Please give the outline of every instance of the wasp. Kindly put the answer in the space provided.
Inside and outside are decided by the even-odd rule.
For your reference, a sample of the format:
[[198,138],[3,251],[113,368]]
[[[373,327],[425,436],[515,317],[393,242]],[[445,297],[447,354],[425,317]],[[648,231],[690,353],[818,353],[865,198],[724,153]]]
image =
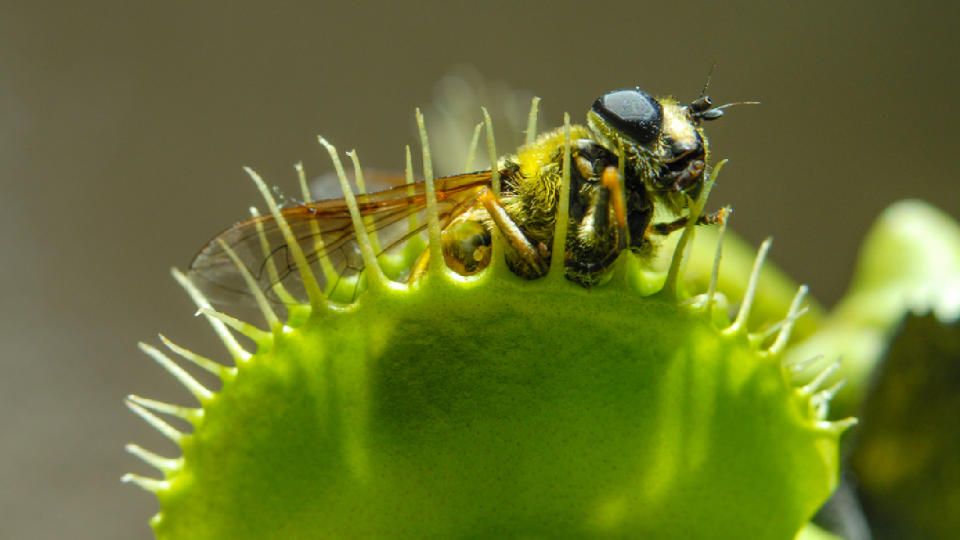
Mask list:
[[[715,106],[706,94],[685,105],[670,97],[654,97],[639,88],[610,91],[596,99],[587,114],[586,125],[570,125],[571,149],[569,221],[564,241],[566,277],[587,288],[602,281],[621,252],[627,249],[642,256],[651,253],[657,236],[667,235],[686,226],[690,201],[698,196],[703,184],[709,148],[702,122],[721,118],[729,105]],[[567,130],[560,128],[543,134],[496,163],[501,183],[499,194],[492,192],[493,170],[474,172],[436,179],[435,184],[441,227],[442,252],[446,265],[463,276],[478,273],[490,264],[494,230],[506,240],[505,256],[510,269],[522,278],[535,279],[546,274],[552,248],[563,170]],[[195,257],[189,269],[199,283],[221,291],[243,292],[247,290],[237,267],[222,247],[224,243],[239,255],[271,299],[278,284],[295,289],[299,276],[288,246],[273,216],[263,215],[237,223],[216,237]],[[363,264],[347,204],[342,198],[291,205],[281,211],[309,262],[335,269],[336,279],[363,273]],[[409,228],[407,217],[426,211],[426,184],[421,181],[355,197],[368,231],[378,234],[377,256],[398,248],[427,228],[425,224]],[[431,262],[426,249],[413,266],[397,279],[417,281]],[[717,223],[723,219],[722,212],[699,217],[697,224]],[[669,221],[654,222],[655,213],[672,217]]]

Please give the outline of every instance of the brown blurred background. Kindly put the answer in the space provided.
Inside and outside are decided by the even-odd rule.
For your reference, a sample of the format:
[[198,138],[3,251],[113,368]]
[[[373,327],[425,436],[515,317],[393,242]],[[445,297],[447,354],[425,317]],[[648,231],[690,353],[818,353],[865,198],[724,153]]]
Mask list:
[[714,204],[731,203],[736,211],[730,226],[755,243],[768,234],[776,238],[771,258],[828,304],[837,300],[849,277],[858,242],[874,216],[895,199],[925,198],[956,216],[960,213],[955,130],[960,83],[957,4],[942,1],[915,8],[888,1],[849,4],[572,2],[424,5],[388,2],[352,7],[316,3],[200,2],[96,2],[4,3],[0,16],[0,184],[2,263],[0,387],[0,538],[150,538],[147,520],[157,509],[153,497],[118,481],[124,471],[151,472],[121,449],[130,440],[173,456],[175,448],[123,408],[122,397],[131,392],[190,404],[182,389],[134,347],[138,339],[155,343],[158,330],[203,354],[225,356],[167,272],[171,265],[185,266],[201,244],[261,201],[239,167],[252,164],[272,183],[296,193],[291,164],[302,159],[314,175],[330,169],[314,138],[321,132],[344,150],[357,147],[368,167],[401,169],[402,145],[415,142],[411,111],[432,101],[434,83],[455,65],[470,64],[486,77],[544,97],[541,126],[557,125],[564,110],[579,120],[594,98],[609,89],[634,85],[687,100],[695,98],[712,63],[718,63],[710,92],[719,102],[760,98],[763,106],[737,108],[709,127],[714,156],[731,158],[713,197]]

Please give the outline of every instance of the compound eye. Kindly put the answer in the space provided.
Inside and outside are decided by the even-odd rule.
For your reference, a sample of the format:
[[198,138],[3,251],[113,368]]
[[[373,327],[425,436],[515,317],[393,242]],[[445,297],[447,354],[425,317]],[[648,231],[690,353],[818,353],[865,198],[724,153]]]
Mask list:
[[651,96],[638,89],[612,91],[597,99],[591,109],[613,128],[641,144],[647,144],[656,140],[662,128],[663,120],[663,110],[661,104]]

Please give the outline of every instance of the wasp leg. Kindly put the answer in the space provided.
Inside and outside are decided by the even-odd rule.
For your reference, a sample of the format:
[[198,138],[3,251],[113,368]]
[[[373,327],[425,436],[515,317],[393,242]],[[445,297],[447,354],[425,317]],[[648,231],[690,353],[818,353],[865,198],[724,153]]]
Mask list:
[[[664,236],[681,229],[685,227],[688,221],[688,217],[682,217],[672,222],[652,224],[648,227],[648,233]],[[721,209],[710,214],[700,216],[695,224],[700,225],[722,224],[727,216],[727,209]]]
[[593,191],[589,206],[584,216],[580,221],[577,227],[577,238],[583,246],[599,246],[609,229],[609,212],[611,195],[610,190],[598,185]]
[[[599,185],[593,183],[590,205],[577,227],[577,238],[581,245],[590,248],[594,251],[599,250],[606,252],[611,241],[612,230],[616,231],[617,252],[626,249],[629,242],[629,234],[627,228],[627,212],[624,194],[616,167],[608,165],[601,174]],[[615,229],[611,229],[610,218],[612,208],[615,221]]]
[[616,167],[609,166],[604,169],[601,179],[602,184],[605,186],[610,194],[610,202],[612,205],[617,223],[618,233],[618,251],[625,250],[629,242],[627,227],[626,207],[624,193],[617,169]]
[[697,221],[697,225],[706,225],[723,224],[725,221],[730,210],[730,207],[726,207],[709,214],[700,216]]
[[426,273],[429,266],[429,258],[430,249],[424,249],[420,256],[417,259],[410,272],[407,282],[412,283],[419,281]]
[[529,267],[536,277],[545,275],[548,269],[546,261],[540,256],[539,251],[529,240],[505,209],[503,205],[489,189],[484,188],[479,192],[478,199],[483,206],[498,229],[514,252],[525,265]]
[[611,165],[605,168],[600,175],[599,186],[593,187],[590,205],[577,228],[577,239],[585,246],[602,246],[610,233],[610,209],[612,208],[616,223],[618,250],[626,249],[629,242],[629,236],[627,232],[627,208],[624,199],[623,189],[620,184],[620,176],[617,172],[617,168]]
[[598,178],[589,183],[582,184],[579,194],[587,202],[587,210],[576,224],[575,241],[567,243],[568,252],[566,262],[568,278],[584,286],[590,286],[600,281],[621,252],[629,247],[626,199],[616,165],[604,167]]

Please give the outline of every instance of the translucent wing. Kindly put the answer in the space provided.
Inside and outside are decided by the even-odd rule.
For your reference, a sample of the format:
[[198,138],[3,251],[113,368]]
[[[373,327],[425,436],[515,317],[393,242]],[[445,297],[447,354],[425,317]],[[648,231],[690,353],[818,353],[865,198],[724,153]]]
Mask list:
[[[211,300],[221,303],[236,303],[253,298],[237,265],[222,246],[221,241],[233,250],[271,301],[282,304],[305,302],[306,296],[290,247],[273,215],[264,215],[237,223],[214,238],[197,254],[190,265],[189,274],[194,282]],[[344,199],[331,199],[287,207],[281,211],[322,288],[327,291],[335,289],[346,278],[358,276],[364,267],[348,208]],[[368,233],[376,233],[375,249],[378,256],[401,248],[409,239],[420,236],[426,229],[426,185],[421,182],[357,196],[357,203]],[[441,227],[468,208],[481,188],[490,184],[491,171],[483,171],[438,179],[435,183],[438,202]],[[419,214],[418,225],[411,227],[409,216]]]

